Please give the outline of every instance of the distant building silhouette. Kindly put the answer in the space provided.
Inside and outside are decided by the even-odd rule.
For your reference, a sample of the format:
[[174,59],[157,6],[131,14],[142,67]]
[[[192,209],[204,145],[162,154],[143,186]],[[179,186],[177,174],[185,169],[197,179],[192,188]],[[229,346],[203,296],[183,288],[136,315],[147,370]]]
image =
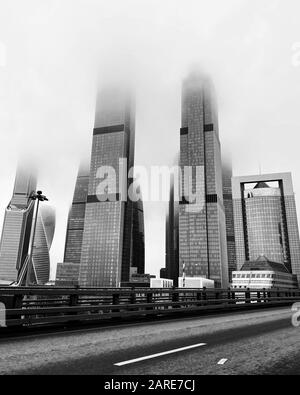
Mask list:
[[84,224],[89,178],[89,170],[86,166],[81,165],[77,176],[72,205],[69,212],[66,237],[64,259],[63,263],[58,263],[56,275],[56,285],[64,286],[71,285],[78,285],[79,279],[79,272],[81,257],[82,244],[84,228]]

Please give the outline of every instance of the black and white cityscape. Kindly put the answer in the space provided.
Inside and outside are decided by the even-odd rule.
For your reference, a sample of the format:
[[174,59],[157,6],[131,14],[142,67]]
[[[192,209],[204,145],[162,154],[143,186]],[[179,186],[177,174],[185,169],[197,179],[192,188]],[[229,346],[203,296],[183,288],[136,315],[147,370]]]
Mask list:
[[[133,392],[154,390],[195,392],[199,387],[198,375],[300,375],[300,267],[298,138],[300,89],[300,29],[294,16],[300,9],[296,0],[285,6],[283,1],[228,1],[228,9],[217,0],[211,6],[203,2],[162,1],[133,0],[115,1],[113,5],[97,0],[86,1],[39,2],[32,0],[26,5],[2,5],[13,30],[5,22],[0,45],[0,80],[4,87],[0,102],[1,155],[8,168],[0,173],[0,180],[5,187],[0,196],[2,229],[0,245],[0,375],[100,375],[103,391],[122,390]],[[25,66],[16,65],[19,40]]]

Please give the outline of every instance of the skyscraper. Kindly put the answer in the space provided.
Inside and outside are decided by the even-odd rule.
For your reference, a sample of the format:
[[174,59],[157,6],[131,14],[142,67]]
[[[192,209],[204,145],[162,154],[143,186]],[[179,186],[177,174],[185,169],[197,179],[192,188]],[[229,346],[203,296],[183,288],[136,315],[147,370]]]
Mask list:
[[246,261],[254,261],[262,255],[271,261],[284,264],[289,271],[297,276],[300,281],[300,246],[298,225],[296,208],[292,182],[292,178],[290,173],[283,173],[281,174],[274,174],[240,177],[234,177],[232,182],[235,232],[237,260],[237,267],[239,271]]
[[20,273],[28,253],[34,208],[34,203],[30,196],[36,191],[36,178],[29,169],[19,165],[17,171],[12,198],[6,209],[5,214],[0,247],[0,281],[10,283],[17,282]]
[[50,258],[49,251],[51,247],[54,235],[55,229],[55,211],[52,207],[42,205],[39,210],[36,228],[32,254],[32,262],[31,271],[28,276],[27,285],[42,285],[46,284],[49,280],[50,272]]
[[[183,173],[182,182],[182,193],[183,197],[180,205],[179,220],[179,275],[183,276],[183,267],[185,267],[185,275],[191,277],[205,277],[215,281],[216,286],[228,287],[228,269],[225,213],[223,200],[221,152],[219,139],[217,109],[214,91],[211,81],[200,73],[191,73],[183,83],[182,96],[182,125],[180,133],[180,165]],[[192,202],[191,193],[198,193],[198,202]]]
[[56,280],[56,285],[74,285],[78,284],[79,278],[79,274],[84,226],[84,222],[88,190],[89,176],[89,170],[83,165],[81,165],[77,176],[72,205],[69,212],[66,237],[64,259],[63,263],[59,263],[57,267]]
[[[133,251],[133,247],[137,241],[133,239],[136,228],[134,218],[140,218],[141,210],[129,199],[124,198],[124,194],[134,179],[127,177],[127,171],[134,165],[135,116],[134,103],[127,91],[120,88],[109,87],[101,90],[98,96],[96,108],[95,125],[93,133],[93,139],[90,171],[82,247],[79,281],[81,286],[109,287],[118,287],[120,283],[129,281],[130,271],[134,259],[137,264]],[[138,264],[142,267],[142,263]]]
[[137,202],[133,202],[133,211],[132,234],[132,256],[130,262],[130,267],[137,267],[137,274],[145,274],[145,251],[144,228],[144,215],[143,202],[139,199]]
[[236,262],[235,239],[234,223],[233,208],[232,185],[231,179],[232,177],[232,168],[231,161],[226,158],[222,160],[223,178],[223,196],[225,212],[226,222],[227,251],[228,260],[229,278],[230,282],[232,278],[232,272],[236,270]]
[[165,257],[166,267],[164,272],[165,278],[173,280],[174,286],[178,286],[179,270],[179,203],[175,196],[175,176],[172,172],[170,180],[170,191],[169,204],[167,212],[166,221],[166,253]]
[[50,249],[54,233],[55,225],[55,214],[53,209],[48,206],[40,208],[38,215],[32,253],[32,265],[29,265],[32,271],[28,272],[27,267],[29,256],[29,251],[33,228],[34,211],[34,202],[31,198],[36,189],[37,180],[34,172],[30,169],[23,165],[18,167],[14,187],[13,196],[5,212],[0,248],[0,283],[10,284],[14,283],[22,285],[29,284],[41,285],[46,283],[49,279],[50,265],[49,248]]

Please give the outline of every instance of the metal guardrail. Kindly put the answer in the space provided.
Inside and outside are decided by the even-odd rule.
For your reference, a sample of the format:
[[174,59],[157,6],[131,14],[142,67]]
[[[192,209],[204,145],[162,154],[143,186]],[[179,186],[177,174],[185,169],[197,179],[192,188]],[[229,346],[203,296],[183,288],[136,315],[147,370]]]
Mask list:
[[113,318],[135,317],[158,315],[193,313],[211,311],[265,308],[286,305],[300,301],[300,290],[275,289],[271,290],[262,289],[258,290],[240,289],[177,289],[123,288],[114,289],[102,288],[90,288],[82,289],[47,287],[0,287],[0,301],[6,305],[6,323],[7,327],[35,326],[77,322],[96,321]]

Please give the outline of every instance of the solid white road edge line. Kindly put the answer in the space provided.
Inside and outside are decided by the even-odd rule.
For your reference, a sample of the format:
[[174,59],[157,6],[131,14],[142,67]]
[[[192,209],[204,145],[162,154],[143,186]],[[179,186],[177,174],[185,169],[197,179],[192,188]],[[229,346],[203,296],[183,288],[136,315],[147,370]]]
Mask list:
[[206,346],[206,343],[200,343],[198,344],[171,350],[164,352],[159,353],[146,356],[130,360],[118,363],[116,363],[113,365],[121,367],[122,366],[139,362],[155,358],[162,356],[180,352],[197,348],[204,346]]

